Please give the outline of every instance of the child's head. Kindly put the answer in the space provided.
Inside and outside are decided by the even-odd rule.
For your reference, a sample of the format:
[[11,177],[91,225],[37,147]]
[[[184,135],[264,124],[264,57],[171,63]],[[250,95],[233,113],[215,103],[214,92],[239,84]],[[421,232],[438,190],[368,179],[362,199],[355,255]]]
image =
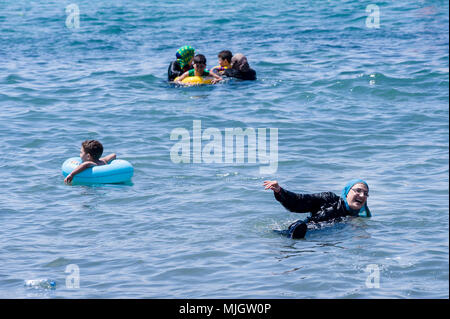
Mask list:
[[103,148],[102,144],[98,141],[94,140],[87,140],[82,143],[82,146],[80,152],[80,156],[83,162],[88,160],[93,161],[98,161],[101,156],[103,152]]
[[219,63],[222,67],[229,66],[231,62],[232,57],[232,53],[228,50],[222,50],[218,55],[218,59]]
[[194,66],[195,71],[201,72],[205,69],[206,65],[206,58],[205,56],[201,54],[197,54],[194,58],[193,60]]

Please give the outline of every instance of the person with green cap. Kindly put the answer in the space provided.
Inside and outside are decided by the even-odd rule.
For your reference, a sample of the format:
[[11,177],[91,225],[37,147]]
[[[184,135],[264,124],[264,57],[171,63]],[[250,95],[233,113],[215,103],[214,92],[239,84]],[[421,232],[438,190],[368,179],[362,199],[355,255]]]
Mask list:
[[369,195],[369,185],[363,180],[359,179],[355,179],[348,182],[342,191],[341,197],[332,192],[325,192],[313,194],[297,194],[286,190],[280,187],[277,181],[264,181],[265,189],[270,189],[274,191],[275,198],[289,211],[297,213],[311,213],[311,216],[304,220],[300,220],[293,223],[285,230],[279,233],[295,239],[304,238],[308,229],[308,225],[312,226],[321,222],[336,222],[347,216],[371,217],[371,213],[367,204],[367,199]]
[[176,55],[176,60],[171,62],[168,69],[168,81],[173,81],[177,77],[188,71],[193,68],[192,62],[195,54],[195,49],[190,46],[186,45],[177,50]]

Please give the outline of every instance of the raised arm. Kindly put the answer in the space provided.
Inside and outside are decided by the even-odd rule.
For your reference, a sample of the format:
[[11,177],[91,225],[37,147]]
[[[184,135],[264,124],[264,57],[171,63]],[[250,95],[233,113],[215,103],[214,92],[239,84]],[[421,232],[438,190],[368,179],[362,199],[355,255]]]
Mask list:
[[272,189],[274,192],[275,198],[288,210],[292,212],[299,213],[307,213],[309,212],[313,214],[320,210],[321,206],[331,201],[336,200],[338,196],[331,192],[327,192],[311,194],[297,194],[286,190],[280,187],[276,181],[268,181],[264,182],[266,189]]

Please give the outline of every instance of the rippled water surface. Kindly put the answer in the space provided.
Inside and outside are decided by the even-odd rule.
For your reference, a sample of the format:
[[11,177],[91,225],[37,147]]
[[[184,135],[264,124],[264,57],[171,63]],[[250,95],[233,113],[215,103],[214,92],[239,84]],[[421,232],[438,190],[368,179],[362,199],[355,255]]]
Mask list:
[[[0,224],[0,298],[448,298],[449,235],[449,186],[449,64],[448,1],[379,1],[379,28],[369,28],[377,21],[368,19],[367,2],[347,1],[229,1],[224,6],[208,1],[7,1],[0,2]],[[227,163],[221,162],[173,163],[169,153],[177,141],[169,138],[173,129],[187,129],[192,139],[194,120],[224,137],[227,128],[278,128],[278,165],[275,173],[261,173],[262,162]],[[358,218],[308,233],[304,240],[293,240],[276,235],[272,229],[282,229],[305,215],[288,213],[261,184],[267,179],[277,179],[284,188],[301,194],[328,191],[339,193],[348,180],[361,177],[369,183],[372,219]],[[182,88],[166,83],[167,66],[180,46],[190,44],[207,57],[210,68],[217,64],[217,53],[224,49],[244,53],[257,73],[258,81],[231,81],[213,86]],[[103,143],[106,154],[113,152],[132,163],[136,172],[130,185],[64,186],[60,168],[66,158],[78,155],[82,140],[97,139]],[[80,28],[72,28],[65,7],[76,3],[80,12]],[[25,281],[42,278],[56,282],[56,288],[27,287]],[[79,288],[70,289],[71,280],[73,265],[79,270]],[[379,287],[373,276],[379,273]]]

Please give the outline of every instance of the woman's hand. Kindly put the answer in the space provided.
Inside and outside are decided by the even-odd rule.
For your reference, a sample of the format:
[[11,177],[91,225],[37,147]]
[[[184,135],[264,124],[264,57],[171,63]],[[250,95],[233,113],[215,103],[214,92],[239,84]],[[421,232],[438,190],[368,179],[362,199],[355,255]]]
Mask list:
[[281,187],[279,185],[277,181],[264,181],[265,190],[270,189],[277,193],[279,193],[281,191]]

